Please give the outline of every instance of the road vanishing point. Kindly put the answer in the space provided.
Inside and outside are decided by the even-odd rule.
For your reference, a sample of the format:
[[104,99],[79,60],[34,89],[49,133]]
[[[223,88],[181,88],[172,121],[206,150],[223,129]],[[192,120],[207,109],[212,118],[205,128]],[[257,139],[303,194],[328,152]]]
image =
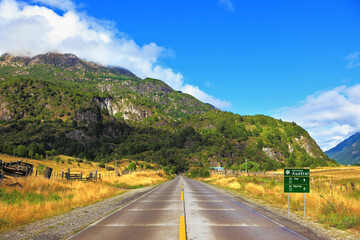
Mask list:
[[174,179],[157,187],[151,191],[134,201],[126,205],[69,238],[72,240],[85,240],[93,239],[106,240],[110,239],[143,240],[160,240],[164,239],[197,240],[228,239],[230,240],[241,239],[248,240],[252,239],[257,240],[289,240],[308,239],[229,197],[224,194],[209,187],[202,183],[187,178],[182,176],[179,176]]

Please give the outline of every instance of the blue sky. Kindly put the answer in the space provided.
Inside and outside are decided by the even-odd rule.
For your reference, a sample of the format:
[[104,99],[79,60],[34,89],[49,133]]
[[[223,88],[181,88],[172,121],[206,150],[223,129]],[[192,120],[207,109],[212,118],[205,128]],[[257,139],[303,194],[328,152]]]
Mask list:
[[[49,51],[72,52],[83,58],[109,65],[122,65],[142,77],[150,76],[159,78],[175,88],[191,94],[205,102],[209,102],[224,110],[246,115],[263,114],[296,122],[308,130],[324,150],[328,149],[360,129],[360,9],[360,1],[350,0],[320,0],[316,1],[258,0],[247,1],[241,0],[188,0],[174,1],[164,0],[150,1],[146,0],[116,1],[104,0],[100,1],[42,0],[27,1],[1,0],[0,5],[0,53],[9,52],[25,55],[33,55]],[[11,32],[18,28],[28,38],[19,40],[18,34]]]
[[274,110],[285,106],[294,105],[316,91],[330,89],[343,84],[355,83],[359,77],[359,69],[347,69],[346,56],[359,50],[360,30],[360,5],[358,1],[275,1],[233,1],[233,11],[215,0],[193,1],[119,1],[119,6],[115,7],[113,1],[88,1],[85,9],[90,15],[115,21],[119,30],[125,32],[140,45],[153,42],[173,51],[174,58],[161,58],[162,64],[182,73],[186,82],[194,84],[214,96],[231,102],[232,108],[225,109],[242,114],[264,114],[271,115]]

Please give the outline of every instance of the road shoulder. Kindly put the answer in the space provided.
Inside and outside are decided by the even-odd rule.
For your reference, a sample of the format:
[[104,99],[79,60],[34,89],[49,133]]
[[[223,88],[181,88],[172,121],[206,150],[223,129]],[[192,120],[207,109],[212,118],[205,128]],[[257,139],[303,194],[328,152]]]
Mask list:
[[234,191],[224,188],[207,183],[201,182],[210,188],[219,191],[225,195],[238,202],[250,208],[272,220],[301,235],[309,239],[318,240],[325,240],[329,239],[336,240],[347,240],[358,239],[347,232],[336,229],[325,229],[323,226],[308,219],[302,218],[291,212],[289,218],[287,211],[284,210],[277,207],[271,206],[254,201],[244,196],[240,196],[239,194]]
[[55,240],[64,239],[83,229],[92,223],[111,213],[124,205],[142,196],[158,186],[158,185],[137,189],[127,191],[116,196],[91,205],[77,208],[67,213],[56,216],[29,224],[9,232],[0,234],[0,239],[21,239],[44,240]]

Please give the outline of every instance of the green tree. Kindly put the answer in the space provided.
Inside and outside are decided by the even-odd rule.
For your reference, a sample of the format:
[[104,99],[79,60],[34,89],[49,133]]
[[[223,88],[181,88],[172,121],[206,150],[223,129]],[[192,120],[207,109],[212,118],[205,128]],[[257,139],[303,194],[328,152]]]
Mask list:
[[18,145],[16,148],[16,155],[20,157],[27,157],[28,155],[28,151],[27,147],[22,145]]
[[130,162],[128,166],[128,169],[132,171],[132,170],[136,170],[136,163],[134,162]]

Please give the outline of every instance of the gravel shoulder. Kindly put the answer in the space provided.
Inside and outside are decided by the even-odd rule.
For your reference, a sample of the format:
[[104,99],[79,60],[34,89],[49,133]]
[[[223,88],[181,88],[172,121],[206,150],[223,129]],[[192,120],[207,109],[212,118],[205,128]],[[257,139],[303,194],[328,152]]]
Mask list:
[[344,231],[333,228],[324,228],[323,225],[313,222],[311,218],[307,218],[301,217],[295,214],[290,212],[289,217],[287,211],[275,206],[270,206],[265,203],[260,203],[262,202],[252,200],[244,196],[240,196],[237,192],[207,183],[201,182],[207,185],[208,187],[221,192],[231,198],[246,206],[271,219],[272,220],[309,239],[314,240],[360,240],[360,236],[359,233],[353,232]]
[[100,219],[128,203],[142,196],[158,186],[159,185],[131,190],[127,191],[116,196],[94,204],[82,207],[76,208],[70,212],[32,223],[24,226],[12,231],[0,234],[0,239],[9,239],[13,240],[17,239],[22,240],[56,240],[65,239],[88,226],[92,223]]

